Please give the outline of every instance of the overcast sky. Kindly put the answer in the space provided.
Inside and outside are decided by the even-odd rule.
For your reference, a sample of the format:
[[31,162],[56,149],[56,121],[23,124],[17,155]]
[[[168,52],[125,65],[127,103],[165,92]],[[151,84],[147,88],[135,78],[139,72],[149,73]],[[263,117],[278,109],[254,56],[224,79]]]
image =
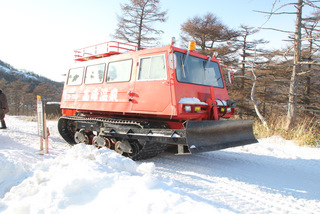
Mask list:
[[[66,73],[69,65],[73,63],[74,49],[75,49],[111,40],[114,40],[109,36],[114,33],[117,23],[116,13],[121,14],[120,3],[128,2],[128,0],[6,0],[0,0],[0,24],[1,28],[0,39],[0,60],[4,61],[19,69],[25,69],[57,81],[64,81],[62,74]],[[295,16],[275,16],[265,24],[268,18],[265,14],[254,12],[254,10],[270,11],[274,0],[164,0],[160,0],[162,10],[168,10],[168,19],[166,23],[155,25],[165,31],[162,37],[162,45],[168,45],[171,37],[175,36],[179,42],[181,24],[188,19],[197,15],[202,16],[211,11],[227,26],[236,29],[242,24],[255,27],[270,27],[294,31]],[[265,30],[255,35],[256,40],[262,38],[270,41],[266,48],[275,48],[286,47],[281,41],[287,38],[286,34]]]

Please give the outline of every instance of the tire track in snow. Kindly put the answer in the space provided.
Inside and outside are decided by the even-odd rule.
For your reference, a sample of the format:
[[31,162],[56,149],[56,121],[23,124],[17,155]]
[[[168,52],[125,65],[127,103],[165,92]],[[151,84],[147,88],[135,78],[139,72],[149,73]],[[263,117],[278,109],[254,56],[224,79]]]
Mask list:
[[[195,200],[200,196],[203,198],[197,200],[203,200],[220,207],[229,209],[236,213],[308,213],[320,212],[320,205],[319,200],[309,200],[303,197],[304,193],[292,195],[297,190],[283,190],[277,183],[285,183],[288,177],[283,175],[277,176],[277,169],[273,162],[278,161],[266,158],[248,154],[219,151],[188,156],[176,156],[172,154],[164,154],[157,158],[150,160],[154,162],[156,166],[156,172],[161,176],[170,178],[177,189]],[[297,168],[290,169],[291,161],[283,160],[280,170],[289,166],[288,172],[296,173]],[[269,174],[267,178],[259,180],[263,175],[259,175],[262,169],[266,169]],[[270,175],[273,166],[274,174]]]

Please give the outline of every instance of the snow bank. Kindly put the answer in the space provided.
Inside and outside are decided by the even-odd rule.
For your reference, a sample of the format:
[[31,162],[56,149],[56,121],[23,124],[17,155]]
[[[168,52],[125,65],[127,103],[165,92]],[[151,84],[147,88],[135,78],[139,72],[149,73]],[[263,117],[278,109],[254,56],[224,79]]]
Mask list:
[[294,142],[289,140],[285,140],[285,139],[279,136],[272,136],[272,137],[260,139],[258,144],[253,144],[247,147],[237,147],[232,149],[240,152],[245,150],[243,148],[246,150],[250,149],[250,153],[253,153],[259,155],[265,155],[279,158],[284,159],[303,159],[310,160],[314,159],[316,160],[320,160],[319,152],[320,150],[319,148],[314,148],[299,146]]
[[[69,150],[66,154],[53,159],[48,159],[35,165],[33,175],[26,179],[19,185],[12,188],[1,201],[0,210],[6,213],[107,213],[124,213],[133,211],[143,213],[192,213],[204,211],[212,213],[222,211],[222,210],[201,202],[197,202],[186,196],[182,196],[170,185],[170,181],[162,181],[154,172],[155,167],[153,163],[145,163],[139,164],[112,151],[107,149],[98,149],[92,146],[87,146],[80,144]],[[13,173],[7,173],[7,175],[2,176],[4,180],[8,180]],[[16,169],[23,173],[23,167]]]
[[19,162],[17,162],[9,157],[5,154],[0,153],[0,181],[0,197],[3,197],[5,193],[9,191],[12,186],[16,185],[21,181],[29,174],[29,170]]
[[294,143],[275,136],[264,139],[259,139],[259,143],[212,152],[178,156],[171,153],[164,153],[155,158],[139,162],[135,162],[107,149],[97,149],[91,146],[79,145],[71,147],[60,137],[57,128],[57,121],[48,121],[49,130],[51,134],[49,138],[49,155],[39,155],[39,138],[37,134],[37,123],[29,121],[25,121],[9,115],[6,119],[9,129],[0,131],[0,213],[10,214],[51,213],[150,213],[247,213],[320,213],[320,148],[299,147]]

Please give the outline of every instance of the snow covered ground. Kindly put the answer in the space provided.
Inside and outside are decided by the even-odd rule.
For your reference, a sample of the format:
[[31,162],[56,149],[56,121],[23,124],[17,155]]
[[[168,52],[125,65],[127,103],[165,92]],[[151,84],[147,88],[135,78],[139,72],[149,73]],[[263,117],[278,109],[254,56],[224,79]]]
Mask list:
[[49,144],[50,149],[48,155],[39,155],[39,138],[37,134],[37,123],[20,119],[12,116],[7,116],[6,121],[9,129],[0,131],[0,213],[53,213],[181,213],[316,213],[320,213],[320,148],[311,148],[299,147],[291,141],[286,141],[279,137],[273,137],[259,140],[258,144],[218,151],[185,156],[178,156],[171,153],[164,153],[153,159],[135,162],[107,149],[97,149],[92,146],[79,145],[71,147],[66,144],[59,135],[56,121],[48,121],[50,131]]

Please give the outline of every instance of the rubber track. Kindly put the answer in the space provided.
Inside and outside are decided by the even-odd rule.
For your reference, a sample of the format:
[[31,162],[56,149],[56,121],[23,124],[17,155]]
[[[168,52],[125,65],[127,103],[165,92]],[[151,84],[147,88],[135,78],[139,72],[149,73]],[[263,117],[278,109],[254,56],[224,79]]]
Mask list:
[[[58,123],[58,127],[60,134],[70,145],[74,145],[75,143],[73,136],[74,136],[74,132],[71,132],[70,128],[68,128],[68,121],[72,120],[76,121],[99,122],[112,124],[113,125],[132,126],[133,125],[138,127],[139,128],[149,128],[150,124],[144,121],[139,122],[137,121],[124,120],[120,120],[104,118],[92,118],[88,117],[68,116],[64,116],[60,118]],[[137,160],[148,159],[156,156],[166,150],[167,146],[167,144],[157,142],[147,141],[139,144],[142,146],[137,154],[133,155],[129,155],[127,156],[133,160]]]
[[70,144],[70,145],[74,145],[76,144],[74,140],[74,131],[71,131],[71,130],[70,126],[68,129],[68,119],[64,118],[60,118],[58,122],[58,130],[60,134],[66,142]]
[[77,121],[81,121],[94,122],[94,121],[99,122],[109,123],[115,125],[133,125],[137,126],[141,128],[145,128],[139,122],[127,120],[120,120],[104,118],[94,118],[88,117],[70,116],[63,116],[59,118]]
[[167,144],[159,143],[160,142],[155,142],[147,141],[142,148],[138,153],[131,157],[129,156],[132,160],[140,160],[152,158],[163,152],[167,149]]

